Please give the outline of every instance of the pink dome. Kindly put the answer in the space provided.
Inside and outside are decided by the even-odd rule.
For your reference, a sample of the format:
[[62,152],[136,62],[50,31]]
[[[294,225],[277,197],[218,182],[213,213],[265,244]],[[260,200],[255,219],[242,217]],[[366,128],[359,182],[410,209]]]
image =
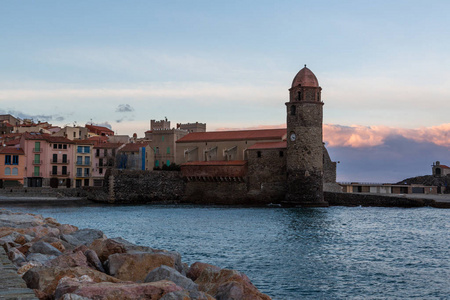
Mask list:
[[319,84],[317,79],[313,72],[309,69],[308,69],[305,64],[305,67],[300,70],[294,78],[293,82],[292,83],[292,87],[298,86],[299,85],[309,87],[319,87]]

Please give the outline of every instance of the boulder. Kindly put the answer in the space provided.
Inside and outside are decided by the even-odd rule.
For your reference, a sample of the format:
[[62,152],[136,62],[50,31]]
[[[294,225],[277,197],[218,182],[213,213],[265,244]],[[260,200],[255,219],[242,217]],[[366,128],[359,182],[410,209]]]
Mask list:
[[34,263],[44,264],[48,261],[52,260],[56,258],[56,256],[52,255],[47,255],[39,253],[29,253],[26,257],[29,262],[36,262]]
[[195,263],[191,265],[188,271],[186,276],[194,281],[199,277],[204,270],[208,270],[211,273],[219,273],[221,269],[221,268],[218,267],[210,264],[199,262],[195,262]]
[[126,282],[118,283],[102,282],[98,283],[92,282],[81,282],[76,279],[66,279],[59,284],[54,295],[56,299],[61,299],[65,293],[74,294],[91,299],[97,299],[114,300],[118,299],[125,300],[148,299],[159,299],[166,294],[169,293],[182,290],[182,288],[169,281],[161,281],[149,283],[138,283]]
[[143,282],[154,282],[162,280],[168,280],[173,282],[184,289],[189,290],[198,290],[198,285],[196,284],[190,279],[184,276],[176,270],[170,267],[164,265],[150,271]]
[[42,264],[37,262],[32,262],[34,261],[30,262],[29,262],[23,265],[17,270],[17,274],[22,276],[25,273],[32,268],[36,267],[37,266],[42,266]]
[[195,282],[199,285],[199,290],[207,293],[219,300],[234,299],[269,300],[272,298],[260,292],[250,281],[248,277],[244,274],[235,270],[223,269],[219,272],[206,268],[200,275]]
[[101,272],[106,273],[102,264],[95,251],[89,249],[85,251],[84,254],[86,256],[88,264],[93,268]]
[[24,254],[24,255],[28,253],[29,249],[33,244],[34,243],[28,242],[30,243],[26,243],[21,246],[17,247],[18,250]]
[[64,252],[66,249],[64,245],[61,241],[54,241],[56,242],[51,242],[50,245],[54,247],[60,251],[60,252]]
[[71,236],[75,238],[83,244],[86,245],[90,245],[94,240],[102,238],[107,238],[101,230],[91,229],[80,229],[70,234]]
[[63,254],[50,261],[48,261],[43,265],[50,267],[70,268],[71,267],[89,267],[86,256],[81,251],[77,251],[79,252]]
[[150,271],[162,265],[166,265],[173,268],[175,263],[173,257],[163,254],[150,253],[142,252],[136,253],[117,253],[109,256],[109,258],[105,264],[108,273],[113,276],[122,280],[138,282],[142,282]]
[[0,213],[0,227],[7,227],[22,228],[35,226],[44,224],[44,220],[43,220],[42,216],[32,215],[34,214],[13,213],[10,211],[2,210]]
[[76,294],[65,294],[60,298],[58,299],[61,300],[92,300],[91,298],[83,297]]
[[52,236],[57,237],[60,233],[59,229],[48,226],[35,226],[31,227],[23,228],[18,228],[17,230],[18,232],[32,236],[34,239],[35,242],[45,236]]
[[78,230],[79,230],[78,227],[68,224],[62,224],[58,226],[59,231],[60,229],[61,234],[70,234]]
[[93,241],[91,245],[89,247],[97,253],[97,255],[101,262],[105,262],[108,258],[110,255],[118,253],[126,253],[127,251],[125,245],[112,239],[98,239]]
[[62,254],[62,252],[48,243],[43,241],[40,241],[35,243],[29,248],[28,252],[33,253],[39,253],[47,255],[53,255],[58,256]]
[[164,296],[159,299],[161,300],[216,300],[216,299],[209,295],[203,292],[197,291],[190,291],[185,290],[181,291],[178,291],[165,294]]
[[27,260],[24,254],[15,248],[11,248],[8,252],[7,254],[9,259],[17,266],[20,266],[26,263],[27,261]]
[[50,295],[54,294],[56,288],[60,279],[66,277],[78,278],[84,275],[88,276],[95,282],[109,282],[116,283],[121,282],[121,280],[87,267],[62,268],[58,267],[37,266],[27,271],[22,277],[25,281],[29,289],[30,288],[39,290],[44,293]]
[[80,245],[83,244],[82,241],[79,240],[75,237],[70,234],[61,234],[60,236],[61,240],[62,240],[70,244],[71,245],[75,246],[75,247]]

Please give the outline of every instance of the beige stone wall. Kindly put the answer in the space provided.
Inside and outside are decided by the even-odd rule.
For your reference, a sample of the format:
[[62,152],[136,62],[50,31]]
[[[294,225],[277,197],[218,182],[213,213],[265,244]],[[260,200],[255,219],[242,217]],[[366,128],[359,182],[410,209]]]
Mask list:
[[151,170],[155,167],[161,167],[165,164],[170,164],[169,165],[173,163],[180,164],[179,160],[177,158],[177,146],[176,141],[187,134],[189,133],[185,130],[173,129],[165,129],[161,130],[153,130],[152,135],[152,141],[149,142],[149,145],[146,149],[146,169]]

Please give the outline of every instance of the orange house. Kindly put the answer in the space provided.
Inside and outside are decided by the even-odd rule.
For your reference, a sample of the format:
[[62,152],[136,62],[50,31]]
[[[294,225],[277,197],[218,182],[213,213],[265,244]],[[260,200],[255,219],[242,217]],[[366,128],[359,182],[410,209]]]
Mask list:
[[25,173],[25,166],[26,164],[24,152],[21,148],[15,147],[2,147],[0,150],[0,178],[3,182],[2,181],[3,186],[14,186],[19,184],[23,185],[24,181]]

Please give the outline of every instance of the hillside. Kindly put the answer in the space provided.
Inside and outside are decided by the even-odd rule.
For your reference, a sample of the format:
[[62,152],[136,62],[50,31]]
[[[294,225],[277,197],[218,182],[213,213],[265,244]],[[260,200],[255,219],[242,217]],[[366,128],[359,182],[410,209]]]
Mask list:
[[431,175],[424,175],[426,176],[421,176],[408,178],[403,180],[399,182],[396,183],[399,184],[420,184],[428,186],[437,186],[446,187],[446,188],[443,193],[450,193],[450,175],[445,176],[441,177],[435,177]]

